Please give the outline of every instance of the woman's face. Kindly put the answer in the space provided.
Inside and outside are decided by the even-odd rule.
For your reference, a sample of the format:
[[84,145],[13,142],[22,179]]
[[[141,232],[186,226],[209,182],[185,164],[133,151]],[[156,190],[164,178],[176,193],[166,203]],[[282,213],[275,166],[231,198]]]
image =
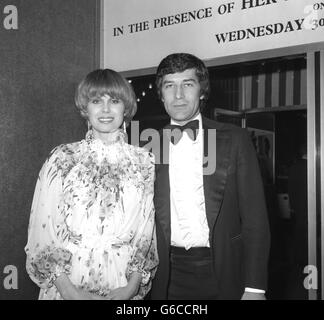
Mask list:
[[108,135],[118,130],[118,128],[122,125],[124,118],[125,106],[122,100],[112,97],[107,94],[100,97],[96,97],[90,100],[87,106],[87,112],[88,120],[92,126],[94,137],[104,139]]

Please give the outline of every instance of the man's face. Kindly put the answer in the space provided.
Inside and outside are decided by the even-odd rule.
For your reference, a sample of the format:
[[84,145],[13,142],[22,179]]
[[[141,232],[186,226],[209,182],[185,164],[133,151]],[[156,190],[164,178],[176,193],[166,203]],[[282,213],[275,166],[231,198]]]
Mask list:
[[172,119],[176,121],[180,124],[185,124],[196,116],[199,112],[200,100],[203,98],[200,93],[201,89],[200,83],[195,69],[186,69],[185,71],[177,73],[168,74],[163,77],[161,90],[163,103],[166,111]]

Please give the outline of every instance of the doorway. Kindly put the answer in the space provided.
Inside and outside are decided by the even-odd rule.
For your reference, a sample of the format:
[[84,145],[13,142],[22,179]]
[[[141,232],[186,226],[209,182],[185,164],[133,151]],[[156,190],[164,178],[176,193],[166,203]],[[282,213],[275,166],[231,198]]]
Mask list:
[[308,232],[307,209],[307,110],[296,110],[246,114],[246,127],[251,133],[251,137],[256,149],[261,173],[263,180],[268,212],[271,235],[271,245],[269,261],[269,277],[267,295],[268,299],[275,300],[308,300],[308,293],[303,284],[306,275],[302,272],[308,263]]

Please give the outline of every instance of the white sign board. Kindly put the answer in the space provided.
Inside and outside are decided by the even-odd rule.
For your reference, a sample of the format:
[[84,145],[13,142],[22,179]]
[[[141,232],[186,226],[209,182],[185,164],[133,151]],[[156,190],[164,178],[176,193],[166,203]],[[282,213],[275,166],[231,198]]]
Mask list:
[[202,0],[103,0],[102,17],[102,65],[120,71],[126,71],[156,67],[162,58],[171,53],[178,52],[186,52],[194,54],[204,60],[253,52],[324,42],[324,1],[306,0]]

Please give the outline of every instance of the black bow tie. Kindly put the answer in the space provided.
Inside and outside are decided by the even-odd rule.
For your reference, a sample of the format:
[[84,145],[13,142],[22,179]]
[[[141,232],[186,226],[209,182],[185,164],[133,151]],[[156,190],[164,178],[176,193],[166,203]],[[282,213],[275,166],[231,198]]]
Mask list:
[[182,126],[178,125],[170,124],[165,127],[165,129],[171,129],[171,134],[170,139],[173,144],[177,144],[179,142],[183,135],[183,131],[187,130],[186,131],[189,137],[194,141],[196,140],[198,133],[199,125],[199,121],[197,120],[193,120],[189,122]]

